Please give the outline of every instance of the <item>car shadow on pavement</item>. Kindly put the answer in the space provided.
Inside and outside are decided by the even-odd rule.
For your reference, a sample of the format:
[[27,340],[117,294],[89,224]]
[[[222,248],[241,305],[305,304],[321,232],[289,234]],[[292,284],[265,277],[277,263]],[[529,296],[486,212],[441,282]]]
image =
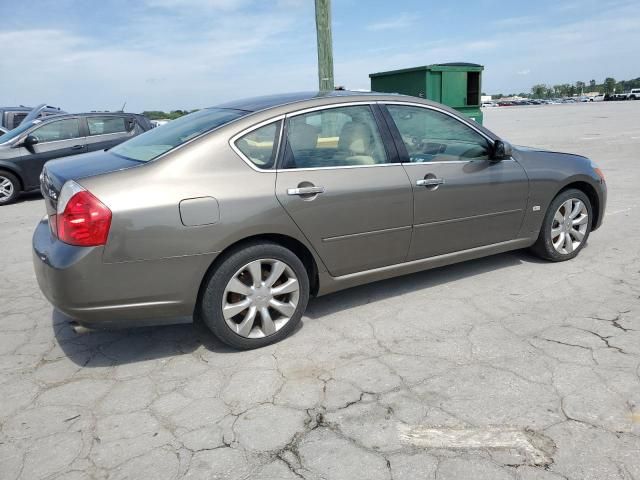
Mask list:
[[30,191],[32,192],[23,193],[16,199],[15,203],[30,202],[32,201],[43,200],[43,197],[40,191]]
[[537,258],[525,250],[518,250],[436,268],[352,288],[321,297],[311,301],[305,315],[313,319],[358,306],[383,300],[415,291],[437,286],[442,284],[469,277],[524,263],[548,263],[545,261]]
[[[80,335],[74,331],[70,318],[55,309],[52,315],[53,330],[58,344],[68,358],[78,365],[91,368],[120,365],[194,353],[201,346],[211,352],[241,354],[218,340],[200,320],[187,324],[107,330],[94,330]],[[306,318],[314,319],[369,303],[384,300],[407,293],[436,286],[445,283],[524,263],[534,263],[543,262],[524,251],[515,251],[389,279],[353,288],[311,300],[305,314]],[[292,335],[302,330],[305,317]]]
[[71,319],[57,310],[53,310],[52,319],[54,334],[59,346],[67,357],[76,364],[85,367],[100,367],[121,365],[190,354],[202,346],[210,351],[218,353],[238,353],[221,342],[199,321],[193,323],[130,328],[117,328],[105,330],[92,330],[85,333],[75,333]]

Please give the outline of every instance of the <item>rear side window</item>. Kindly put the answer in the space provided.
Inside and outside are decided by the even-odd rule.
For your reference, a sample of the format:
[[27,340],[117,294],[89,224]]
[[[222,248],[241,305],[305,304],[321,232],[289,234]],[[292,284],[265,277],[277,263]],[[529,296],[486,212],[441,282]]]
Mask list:
[[35,136],[40,143],[65,140],[80,137],[79,126],[79,120],[74,118],[75,119],[65,119],[48,123],[34,130],[31,134]]
[[332,108],[290,117],[287,128],[288,145],[283,168],[314,168],[371,165],[383,164],[387,162],[386,152],[373,113],[368,105]]
[[236,146],[248,160],[260,169],[269,169],[274,166],[277,149],[277,140],[281,122],[275,122],[256,129],[239,138],[235,143]]
[[89,132],[89,135],[98,135],[118,133],[123,133],[127,131],[126,125],[124,117],[88,117],[87,120]]

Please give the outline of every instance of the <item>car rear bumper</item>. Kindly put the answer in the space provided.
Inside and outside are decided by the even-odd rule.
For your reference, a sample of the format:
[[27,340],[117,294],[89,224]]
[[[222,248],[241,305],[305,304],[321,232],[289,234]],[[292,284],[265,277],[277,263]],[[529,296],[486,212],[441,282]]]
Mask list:
[[36,277],[41,290],[54,307],[81,324],[94,328],[104,328],[191,322],[201,281],[214,258],[214,254],[120,263],[104,263],[102,259],[103,247],[78,247],[65,244],[52,235],[46,216],[36,227],[33,237],[33,260]]

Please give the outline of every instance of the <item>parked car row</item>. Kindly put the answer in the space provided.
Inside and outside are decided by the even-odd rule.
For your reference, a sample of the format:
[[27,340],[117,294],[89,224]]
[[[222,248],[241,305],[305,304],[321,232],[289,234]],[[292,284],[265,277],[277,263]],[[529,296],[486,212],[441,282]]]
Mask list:
[[[127,113],[109,113],[97,112],[74,114],[62,114],[56,109],[56,115],[43,115],[39,112],[27,113],[19,125],[0,136],[0,206],[10,203],[22,193],[39,189],[39,177],[45,163],[53,159],[110,148],[152,128],[148,119],[142,115]],[[17,110],[3,109],[2,111],[15,121]]]
[[514,106],[537,105],[560,104],[581,103],[602,101],[606,99],[604,95],[597,95],[599,96],[586,97],[588,96],[565,98],[537,99],[498,100],[482,103],[482,107],[488,108],[495,107]]
[[604,99],[606,101],[635,100],[640,100],[640,88],[634,88],[628,92],[609,94],[606,95]]

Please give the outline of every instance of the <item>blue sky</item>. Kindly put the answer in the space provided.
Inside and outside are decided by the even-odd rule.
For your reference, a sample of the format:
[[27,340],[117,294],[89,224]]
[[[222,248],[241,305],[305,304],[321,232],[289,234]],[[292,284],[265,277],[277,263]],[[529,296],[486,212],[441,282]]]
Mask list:
[[[317,89],[316,45],[313,0],[39,0],[18,1],[0,0],[0,105],[50,103],[72,111],[119,108],[126,101],[128,110],[198,108],[230,99],[286,91]],[[369,72],[452,61],[468,61],[485,65],[483,88],[487,93],[528,91],[535,82],[555,84],[596,79],[599,83],[608,75],[621,79],[640,77],[640,9],[636,0],[529,1],[511,0],[436,1],[418,0],[373,1],[333,0],[333,35],[336,84],[355,89],[369,87]]]

